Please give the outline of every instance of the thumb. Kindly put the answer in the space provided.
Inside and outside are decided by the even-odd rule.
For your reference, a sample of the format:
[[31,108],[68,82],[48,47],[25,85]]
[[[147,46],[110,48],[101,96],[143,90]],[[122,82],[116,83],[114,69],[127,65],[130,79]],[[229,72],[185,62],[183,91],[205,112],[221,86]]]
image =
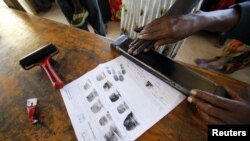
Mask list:
[[228,87],[223,87],[227,92],[230,97],[235,100],[242,101],[243,99],[239,96],[239,92],[237,92]]

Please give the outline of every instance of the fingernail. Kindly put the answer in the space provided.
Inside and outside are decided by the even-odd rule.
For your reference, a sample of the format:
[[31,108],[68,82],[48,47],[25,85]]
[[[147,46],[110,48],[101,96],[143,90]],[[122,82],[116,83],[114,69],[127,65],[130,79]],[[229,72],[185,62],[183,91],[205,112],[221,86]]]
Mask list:
[[138,38],[142,38],[142,35],[139,35]]
[[135,56],[139,53],[136,51],[132,53],[134,54],[133,55]]
[[192,103],[192,97],[189,97],[187,98],[188,102]]
[[190,93],[195,96],[196,94],[197,96],[197,91],[195,90],[191,90]]

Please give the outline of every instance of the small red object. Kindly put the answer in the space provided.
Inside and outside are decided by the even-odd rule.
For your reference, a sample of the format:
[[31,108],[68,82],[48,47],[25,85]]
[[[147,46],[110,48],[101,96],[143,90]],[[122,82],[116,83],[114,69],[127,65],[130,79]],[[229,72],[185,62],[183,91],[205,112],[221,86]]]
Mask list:
[[35,118],[36,108],[37,102],[37,98],[30,98],[32,99],[28,99],[27,102],[27,106],[28,116],[30,123],[34,124],[38,122],[40,120],[36,119]]

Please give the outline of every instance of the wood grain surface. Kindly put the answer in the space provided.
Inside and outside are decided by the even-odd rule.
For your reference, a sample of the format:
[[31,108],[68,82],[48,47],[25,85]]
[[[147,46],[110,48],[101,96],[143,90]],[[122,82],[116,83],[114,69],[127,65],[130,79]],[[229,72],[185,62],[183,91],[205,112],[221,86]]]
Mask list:
[[[6,8],[0,7],[0,99],[0,141],[31,141],[36,140],[43,141],[47,140],[56,141],[72,141],[77,140],[68,115],[63,101],[59,91],[54,89],[44,71],[39,67],[35,67],[29,70],[22,69],[19,64],[19,59],[35,50],[41,46],[48,43],[52,43],[59,48],[59,54],[53,57],[54,60],[52,64],[58,74],[66,84],[81,76],[95,67],[99,64],[111,60],[119,55],[117,52],[110,49],[111,40],[91,33],[35,16]],[[137,140],[162,140],[166,141],[170,140],[177,141],[190,141],[195,140],[200,141],[207,140],[207,125],[195,114],[195,108],[189,105],[185,99],[181,104],[140,137]],[[188,65],[190,67],[220,84],[229,88],[234,91],[239,91],[248,85],[220,74],[203,70],[194,66]],[[26,102],[28,98],[34,98],[35,96],[39,101],[38,106],[40,113],[40,118],[43,124],[33,125],[29,123],[26,108]]]

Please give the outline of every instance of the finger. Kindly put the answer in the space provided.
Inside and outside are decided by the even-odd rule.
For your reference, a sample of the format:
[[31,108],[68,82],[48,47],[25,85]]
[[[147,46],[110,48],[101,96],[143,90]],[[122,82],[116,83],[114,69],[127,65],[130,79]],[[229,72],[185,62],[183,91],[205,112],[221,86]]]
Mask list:
[[224,87],[225,89],[228,93],[231,98],[236,100],[240,100],[240,98],[238,94],[234,91],[233,91],[230,89],[226,87]]
[[227,98],[225,98],[218,96],[214,95],[210,93],[199,90],[194,89],[189,93],[195,97],[196,97],[208,102],[217,107],[220,107],[225,109],[230,110],[232,107],[237,106],[237,102],[236,104],[235,101]]
[[129,54],[132,54],[139,46],[140,48],[140,45],[145,41],[141,40],[138,40],[137,42],[132,45],[128,51]]
[[130,48],[136,43],[140,40],[138,39],[136,39],[129,44],[129,48]]
[[240,101],[246,101],[244,102],[249,101],[250,101],[250,87],[244,88],[239,92],[240,91],[236,92],[231,88],[229,87],[224,87],[228,93],[229,96],[233,99]]
[[204,112],[203,112],[198,109],[197,108],[198,115],[203,119],[209,124],[214,124],[218,125],[219,124],[223,124],[224,122],[216,118],[209,115]]
[[144,52],[145,52],[145,53],[150,51],[151,48],[146,48],[142,51]]
[[154,49],[154,42],[152,42],[148,45],[149,46],[142,51],[146,52],[150,51],[153,47]]
[[189,96],[188,99],[189,102],[195,105],[196,105],[197,109],[198,109],[203,112],[209,115],[210,116],[212,116],[222,120],[228,117],[225,116],[229,115],[229,112],[223,109],[220,109],[200,99],[193,96]]
[[137,55],[142,52],[145,48],[148,48],[148,45],[153,41],[144,41],[133,53],[133,55]]
[[248,88],[243,88],[243,90],[240,94],[239,96],[238,94],[239,100],[240,98],[242,102],[243,101],[249,104],[250,104],[250,86],[246,87]]
[[155,46],[158,47],[162,45],[168,44],[176,42],[176,40],[171,38],[167,38],[165,39],[159,40],[155,42]]

